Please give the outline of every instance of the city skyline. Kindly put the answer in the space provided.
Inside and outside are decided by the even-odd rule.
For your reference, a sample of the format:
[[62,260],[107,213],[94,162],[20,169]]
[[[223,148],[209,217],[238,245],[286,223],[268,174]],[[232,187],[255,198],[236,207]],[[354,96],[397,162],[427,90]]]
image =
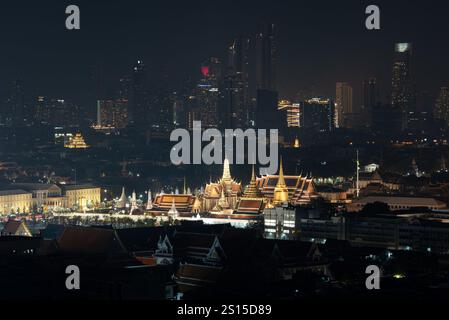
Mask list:
[[[449,50],[447,43],[437,40],[442,39],[444,22],[438,19],[443,3],[438,5],[424,4],[379,3],[382,13],[381,30],[369,31],[364,28],[364,4],[327,5],[318,10],[312,5],[293,5],[296,10],[283,11],[283,4],[253,3],[238,4],[231,2],[223,14],[217,14],[221,6],[198,2],[187,5],[180,4],[168,11],[164,5],[157,3],[147,10],[140,10],[147,5],[137,1],[135,6],[125,6],[119,2],[103,7],[100,3],[89,4],[80,1],[82,28],[71,33],[63,28],[65,3],[50,7],[29,5],[20,8],[21,16],[32,24],[44,19],[37,27],[30,30],[7,17],[2,18],[2,30],[10,30],[4,37],[8,62],[0,60],[0,65],[4,71],[0,81],[2,98],[14,80],[21,80],[28,100],[39,95],[73,100],[84,108],[95,108],[96,102],[88,96],[94,89],[93,73],[96,68],[102,69],[106,91],[109,96],[116,90],[120,78],[128,74],[136,60],[142,59],[146,65],[151,88],[166,82],[172,90],[178,90],[189,78],[193,80],[200,78],[200,65],[210,57],[218,57],[223,61],[227,61],[227,50],[236,37],[245,36],[254,39],[261,21],[270,21],[276,25],[277,65],[277,85],[281,98],[292,98],[299,92],[304,90],[331,97],[335,94],[335,82],[348,82],[354,89],[354,104],[361,104],[361,82],[372,77],[376,78],[383,94],[380,98],[387,101],[390,89],[394,44],[398,42],[413,42],[417,85],[418,90],[431,92],[435,96],[441,86],[447,86],[448,65],[443,62]],[[24,41],[7,46],[18,37],[24,37]],[[15,13],[19,9],[14,5],[9,9]],[[423,5],[427,8],[426,14],[419,10]],[[393,17],[400,11],[401,21]],[[188,22],[188,28],[176,28]],[[169,16],[156,17],[165,11]],[[309,14],[313,12],[320,12],[319,16]],[[434,14],[436,18],[428,19],[430,14]]]

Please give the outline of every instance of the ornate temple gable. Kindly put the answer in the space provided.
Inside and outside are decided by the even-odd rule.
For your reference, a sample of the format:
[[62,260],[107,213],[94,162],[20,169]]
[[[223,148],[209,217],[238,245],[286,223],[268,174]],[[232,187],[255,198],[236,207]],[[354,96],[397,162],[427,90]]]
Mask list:
[[173,247],[169,239],[168,235],[163,236],[165,237],[160,236],[157,247],[156,253],[171,254],[172,256],[173,252]]
[[209,252],[206,257],[205,261],[207,262],[220,263],[225,259],[226,259],[225,253],[222,247],[218,237],[216,236]]
[[207,211],[215,210],[216,211],[220,209],[219,202],[226,207],[225,203],[222,198],[223,198],[223,193],[225,199],[228,204],[230,209],[234,210],[237,206],[239,197],[242,193],[242,187],[240,182],[236,182],[232,177],[230,171],[229,165],[229,161],[225,159],[223,167],[223,174],[221,178],[215,183],[211,182],[206,185],[203,196],[202,203],[202,210]]
[[319,249],[318,245],[315,243],[313,243],[307,256],[307,257],[312,259],[313,261],[317,261],[321,260],[322,256],[322,254]]

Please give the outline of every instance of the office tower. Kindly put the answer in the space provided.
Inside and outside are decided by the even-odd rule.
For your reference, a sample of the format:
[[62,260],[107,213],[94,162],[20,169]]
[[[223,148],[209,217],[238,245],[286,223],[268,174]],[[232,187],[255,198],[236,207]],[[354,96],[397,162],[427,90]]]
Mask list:
[[413,75],[412,54],[412,43],[396,43],[395,45],[393,66],[392,75],[392,81],[391,104],[399,108],[403,114],[402,129],[406,129],[409,125],[410,121],[409,119],[413,118],[416,111],[415,98],[415,92]]
[[256,73],[257,89],[268,90],[276,90],[276,58],[275,27],[273,23],[263,23],[256,37]]
[[250,106],[251,106],[249,94],[249,50],[250,40],[245,37],[238,37],[229,48],[228,55],[228,65],[222,91],[223,107],[221,109],[224,118],[221,125],[225,128],[245,128],[249,126],[250,116]]
[[80,125],[83,117],[80,109],[77,105],[69,101],[62,99],[49,99],[42,96],[38,96],[34,105],[35,112],[34,115],[34,119],[37,123],[49,125],[53,126],[68,127],[76,127]]
[[174,93],[173,110],[173,117],[172,122],[173,120],[173,126],[176,128],[180,127],[185,128],[186,126],[185,119],[185,113],[183,100],[181,99],[177,93]]
[[335,127],[335,107],[334,103],[331,99],[317,98],[312,98],[300,103],[300,126],[303,130],[311,132],[328,132],[332,131]]
[[353,106],[353,92],[352,88],[348,83],[344,82],[336,82],[336,96],[335,105],[336,113],[335,111],[336,123],[337,127],[351,128],[354,124],[354,118],[355,114]]
[[283,131],[284,142],[289,142],[294,144],[295,140],[297,140],[299,134],[300,122],[300,103],[293,103],[287,100],[280,100],[278,104],[278,111],[282,119],[283,125],[284,126]]
[[262,129],[276,129],[280,130],[280,136],[283,132],[281,131],[286,127],[285,122],[285,117],[282,116],[282,112],[279,112],[278,107],[278,94],[276,91],[259,89],[257,92],[257,109],[255,117],[256,127]]
[[449,125],[449,88],[447,87],[441,87],[437,98],[434,107],[434,119],[441,123],[441,124],[445,126]]
[[286,124],[288,128],[299,128],[300,126],[300,104],[298,103],[291,103],[290,101],[286,100],[280,100],[278,104],[278,110],[282,111],[284,112],[285,120]]
[[127,109],[128,105],[128,101],[124,99],[120,99],[114,100],[101,100],[97,101],[97,126],[103,128],[111,127],[112,128],[118,128],[118,129],[126,127],[128,123],[128,111]]
[[165,133],[171,131],[175,125],[173,120],[175,103],[176,99],[176,95],[165,87],[162,86],[161,88],[155,90],[149,99],[149,104],[148,125],[151,131]]
[[382,136],[395,136],[400,133],[401,129],[403,115],[402,110],[398,107],[389,105],[378,105],[373,109],[372,116],[372,130],[378,134]]
[[276,57],[275,28],[273,23],[264,23],[261,27],[259,32],[256,37],[256,83],[257,91],[256,98],[255,125],[257,128],[272,129],[276,129],[280,130],[280,135],[284,134],[284,130],[286,126],[282,118],[282,113],[278,111],[278,93],[276,90]]
[[10,89],[9,94],[4,104],[1,117],[1,122],[6,125],[13,126],[18,126],[26,124],[31,116],[27,113],[30,111],[26,108],[24,95],[23,88],[21,81],[17,80],[12,83]]
[[362,85],[362,103],[361,118],[364,125],[371,125],[371,118],[372,112],[375,107],[379,101],[379,95],[377,82],[377,78],[370,78],[366,80],[363,80]]
[[132,80],[129,76],[125,76],[119,79],[119,84],[118,97],[121,99],[129,100],[132,90]]
[[50,115],[49,113],[50,111],[48,107],[47,101],[46,97],[42,96],[38,96],[37,98],[35,110],[34,119],[37,123],[44,124],[49,121]]
[[137,126],[143,128],[147,126],[147,103],[146,80],[146,74],[145,65],[142,60],[138,60],[133,68],[131,80],[132,81],[131,85],[130,106],[130,120]]
[[192,120],[201,120],[203,128],[217,128],[219,125],[219,99],[220,93],[219,89],[221,80],[221,63],[219,59],[215,58],[211,58],[202,64],[201,69],[202,77],[197,85],[195,96],[196,96],[197,110],[196,115],[198,117]]

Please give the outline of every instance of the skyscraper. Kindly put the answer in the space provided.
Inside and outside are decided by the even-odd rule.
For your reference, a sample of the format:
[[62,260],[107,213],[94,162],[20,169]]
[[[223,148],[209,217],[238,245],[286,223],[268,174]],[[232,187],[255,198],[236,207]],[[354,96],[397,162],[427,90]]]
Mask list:
[[221,63],[219,59],[212,57],[202,64],[201,69],[202,77],[196,87],[196,101],[197,105],[196,110],[192,114],[196,114],[195,120],[201,120],[203,128],[215,128],[219,126],[219,117],[218,113],[219,99],[220,94],[219,90],[220,86],[222,72],[221,71]]
[[249,84],[249,51],[250,39],[245,37],[238,37],[229,48],[228,55],[229,53],[228,67],[224,81],[223,92],[223,115],[228,119],[224,119],[223,127],[228,128],[244,128],[248,127],[250,119],[250,109]]
[[348,83],[344,82],[336,82],[336,102],[335,106],[336,112],[335,110],[336,126],[339,127],[353,127],[353,121],[355,114],[353,106],[353,92],[352,88]]
[[412,43],[396,43],[395,45],[393,66],[392,75],[392,84],[391,101],[392,105],[398,107],[403,112],[403,120],[402,129],[408,128],[409,123],[409,119],[414,118],[414,113],[416,112],[415,97],[415,92],[413,76],[412,55]]
[[282,113],[278,111],[278,93],[276,90],[276,57],[275,26],[271,23],[263,23],[256,37],[256,85],[257,91],[256,102],[257,104],[255,118],[255,124],[257,128],[274,129],[283,130],[285,126],[282,116]]
[[263,23],[256,37],[256,73],[257,89],[276,91],[276,56],[277,54],[275,38],[275,26],[271,23]]
[[362,85],[362,104],[361,117],[363,124],[367,125],[371,125],[371,116],[374,108],[379,102],[379,94],[378,90],[377,79],[373,77],[366,80],[363,80]]
[[131,86],[130,105],[130,114],[129,114],[131,122],[140,127],[145,127],[147,124],[147,112],[146,79],[145,63],[141,60],[138,60],[133,68],[131,80],[132,82]]
[[97,125],[100,127],[104,127],[123,128],[127,126],[128,120],[128,116],[127,107],[128,101],[124,99],[118,99],[116,100],[101,100],[97,101]]
[[311,132],[328,132],[332,131],[335,127],[335,114],[334,103],[331,99],[317,98],[312,98],[300,103],[300,127],[304,130]]
[[22,83],[18,79],[12,83],[8,97],[5,102],[4,107],[1,113],[1,123],[8,125],[19,126],[27,123],[30,117],[29,111],[25,105],[25,101]]
[[447,87],[441,87],[440,90],[439,94],[436,100],[434,108],[434,118],[442,124],[446,126],[449,125],[449,88]]

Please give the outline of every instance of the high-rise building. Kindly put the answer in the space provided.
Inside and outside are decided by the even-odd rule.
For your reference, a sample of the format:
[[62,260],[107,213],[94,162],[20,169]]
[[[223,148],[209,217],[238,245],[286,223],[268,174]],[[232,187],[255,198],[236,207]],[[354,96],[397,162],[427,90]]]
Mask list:
[[287,100],[280,100],[278,104],[278,108],[280,111],[284,111],[285,118],[287,127],[290,128],[299,128],[300,126],[300,104],[298,103],[293,103]]
[[285,122],[285,117],[282,116],[282,112],[278,111],[278,94],[276,91],[259,89],[257,92],[257,108],[255,117],[256,127],[262,129],[275,129],[282,130],[286,127]]
[[353,121],[355,114],[353,106],[353,92],[352,88],[348,83],[344,82],[336,82],[336,97],[335,106],[336,114],[335,112],[336,122],[336,127],[353,127]]
[[276,61],[277,51],[275,37],[275,26],[271,23],[263,23],[256,37],[256,84],[257,92],[256,99],[255,124],[256,128],[273,129],[281,130],[280,135],[284,134],[285,125],[282,113],[278,111],[278,93],[276,90]]
[[316,132],[328,132],[332,131],[335,127],[335,106],[334,102],[330,99],[318,98],[313,98],[300,103],[300,125],[303,130],[311,131]]
[[7,98],[2,109],[0,116],[0,123],[7,125],[19,126],[27,123],[31,120],[30,117],[29,111],[25,105],[25,101],[22,83],[18,79],[12,83],[12,84]]
[[129,114],[131,122],[140,127],[147,127],[147,110],[147,103],[146,80],[146,74],[145,65],[142,60],[138,60],[133,68],[131,80],[130,110],[130,114]]
[[192,120],[201,120],[203,128],[215,128],[219,126],[219,109],[220,83],[222,78],[221,63],[219,59],[215,58],[211,58],[201,65],[201,71],[202,77],[196,87],[196,99],[197,105],[195,114],[198,117]]
[[221,125],[225,128],[245,128],[249,126],[251,109],[250,111],[251,103],[249,93],[249,48],[250,42],[249,38],[243,37],[238,37],[229,48],[229,55],[228,66],[223,85],[222,94],[223,101],[222,113],[224,117]]
[[148,121],[147,125],[151,128],[151,131],[160,132],[165,133],[171,131],[175,125],[174,120],[174,115],[176,99],[176,94],[172,92],[165,87],[161,87],[152,94],[149,100],[149,108]]
[[361,117],[363,124],[367,125],[371,125],[371,116],[374,108],[379,102],[379,94],[377,82],[377,79],[373,77],[366,80],[363,80],[362,85],[362,104]]
[[79,106],[64,99],[49,99],[43,96],[38,96],[36,101],[34,115],[34,119],[37,123],[55,126],[68,127],[76,127],[80,125],[82,117]]
[[276,90],[276,59],[277,51],[275,39],[275,26],[271,23],[263,23],[256,37],[256,73],[257,89],[268,90]]
[[119,99],[115,100],[99,100],[97,103],[97,126],[101,127],[105,127],[122,128],[126,127],[128,123],[128,111],[127,109],[128,105],[128,101],[124,99]]
[[412,54],[412,43],[396,43],[395,45],[393,66],[392,75],[392,81],[391,104],[399,108],[403,114],[402,129],[406,129],[409,125],[409,119],[414,118],[414,113],[416,112],[415,97],[415,92],[413,75]]
[[449,125],[449,88],[447,87],[441,87],[440,90],[439,94],[436,100],[433,113],[434,113],[434,118],[442,124],[446,126]]

